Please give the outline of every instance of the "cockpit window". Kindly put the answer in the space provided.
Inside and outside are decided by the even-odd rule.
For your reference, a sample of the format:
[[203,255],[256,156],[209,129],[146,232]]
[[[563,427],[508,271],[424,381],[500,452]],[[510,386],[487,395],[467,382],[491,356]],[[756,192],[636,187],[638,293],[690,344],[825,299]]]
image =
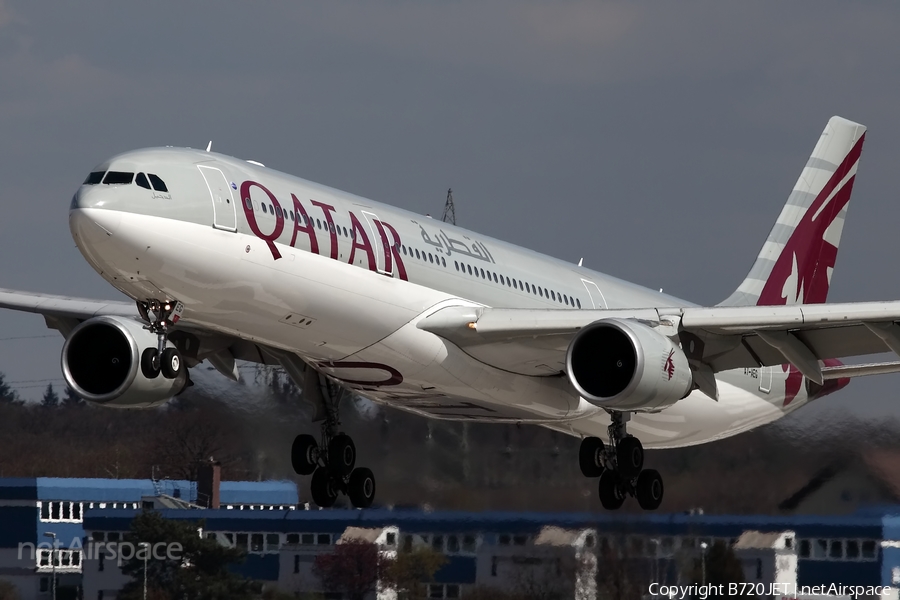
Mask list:
[[131,184],[134,177],[134,172],[127,172],[109,171],[103,180],[103,184]]
[[135,179],[135,183],[139,186],[146,189],[151,189],[149,181],[144,173],[138,173]]
[[161,178],[154,174],[148,174],[149,179],[155,191],[168,192],[167,186],[166,185]]
[[86,185],[95,185],[101,183],[102,180],[105,173],[104,171],[100,171],[96,172],[92,172],[88,175],[83,184]]

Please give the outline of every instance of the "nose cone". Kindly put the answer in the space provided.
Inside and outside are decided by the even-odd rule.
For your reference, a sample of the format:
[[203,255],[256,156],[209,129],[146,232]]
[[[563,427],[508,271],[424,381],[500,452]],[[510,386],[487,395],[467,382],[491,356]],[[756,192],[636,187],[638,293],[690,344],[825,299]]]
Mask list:
[[108,194],[105,194],[105,189],[96,185],[82,185],[73,197],[70,206],[70,210],[90,208],[104,208],[110,199]]
[[94,186],[82,186],[74,196],[71,203],[69,219],[70,229],[75,240],[80,247],[82,243],[98,244],[107,240],[115,233],[121,219],[121,212],[108,207],[110,198],[107,190]]

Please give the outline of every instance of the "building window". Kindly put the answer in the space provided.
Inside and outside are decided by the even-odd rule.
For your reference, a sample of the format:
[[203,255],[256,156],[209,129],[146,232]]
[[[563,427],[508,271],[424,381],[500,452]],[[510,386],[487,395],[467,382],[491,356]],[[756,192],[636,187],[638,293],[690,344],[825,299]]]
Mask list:
[[263,552],[263,534],[252,534],[251,537],[250,552]]
[[860,555],[859,548],[859,544],[858,540],[847,540],[846,545],[846,558],[853,560],[858,560]]
[[315,538],[314,534],[309,533],[301,534],[301,543],[307,545],[313,545],[315,542]]
[[498,540],[498,544],[501,545],[510,545],[511,541],[511,537],[507,534],[503,534],[499,536]]
[[876,558],[876,550],[875,541],[871,540],[866,540],[862,542],[862,558],[865,559],[871,560]]
[[802,558],[809,558],[811,553],[811,548],[810,541],[806,539],[802,539],[800,542],[800,546],[799,557]]
[[835,559],[843,559],[843,544],[842,540],[832,540],[830,546],[829,557]]
[[390,546],[395,546],[396,544],[396,533],[392,532],[388,532],[386,535],[386,540],[385,545]]
[[317,534],[317,545],[331,545],[331,534]]
[[444,537],[440,535],[433,535],[432,538],[432,548],[437,552],[443,552],[444,548]]
[[474,553],[476,551],[477,541],[475,535],[468,534],[463,536],[463,542],[462,547],[464,552],[470,553]]
[[266,535],[266,552],[277,552],[280,546],[280,535],[276,533],[270,533]]
[[286,543],[289,544],[298,544],[300,540],[300,538],[299,534],[287,534],[286,539]]

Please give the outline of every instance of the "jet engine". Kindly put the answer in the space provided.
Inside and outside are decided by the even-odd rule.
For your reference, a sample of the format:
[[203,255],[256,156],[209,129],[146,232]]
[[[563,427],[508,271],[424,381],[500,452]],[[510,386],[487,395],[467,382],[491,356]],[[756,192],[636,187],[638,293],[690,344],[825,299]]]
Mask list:
[[593,404],[602,408],[627,411],[656,410],[669,406],[688,395],[692,388],[692,375],[687,359],[680,347],[667,337],[636,321],[617,319],[603,319],[584,327],[570,343],[567,351],[566,366],[568,377],[580,395]]
[[174,379],[168,379],[159,374],[150,379],[141,370],[141,355],[146,348],[157,348],[157,335],[143,328],[143,322],[136,319],[107,316],[98,316],[83,322],[73,329],[63,346],[61,359],[64,378],[77,394],[88,401],[107,406],[129,408],[140,408],[156,406],[164,403],[183,390],[187,382],[186,368]]

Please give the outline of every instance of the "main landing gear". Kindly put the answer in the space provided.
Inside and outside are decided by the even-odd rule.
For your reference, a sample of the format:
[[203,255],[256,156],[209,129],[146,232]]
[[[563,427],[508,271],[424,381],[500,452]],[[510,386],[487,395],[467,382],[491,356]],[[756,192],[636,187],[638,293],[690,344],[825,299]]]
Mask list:
[[169,328],[178,321],[184,309],[183,303],[175,301],[161,301],[153,299],[146,301],[139,301],[137,305],[141,316],[150,323],[144,328],[157,335],[157,346],[144,349],[141,355],[140,364],[142,374],[149,379],[153,379],[162,374],[165,379],[174,379],[181,375],[185,368],[183,359],[178,349],[173,347],[167,347],[167,335]]
[[580,447],[579,460],[581,471],[587,477],[599,477],[598,490],[601,503],[605,509],[612,510],[620,508],[628,495],[636,497],[640,506],[645,510],[655,510],[661,503],[664,492],[663,480],[657,470],[651,469],[643,469],[644,451],[640,441],[635,437],[627,434],[626,429],[627,416],[617,411],[611,411],[611,423],[608,429],[609,447],[601,439],[594,437],[584,438]]
[[[327,416],[322,426],[321,444],[310,434],[300,434],[294,440],[291,451],[291,459],[293,468],[298,475],[312,475],[311,486],[311,495],[313,500],[319,507],[326,508],[331,507],[337,499],[339,493],[346,494],[355,508],[368,508],[374,500],[376,488],[375,478],[371,470],[364,467],[355,468],[357,456],[356,449],[351,437],[339,431],[340,424],[338,411],[341,389],[324,380],[330,401],[325,403]],[[325,378],[319,376],[320,381]]]

